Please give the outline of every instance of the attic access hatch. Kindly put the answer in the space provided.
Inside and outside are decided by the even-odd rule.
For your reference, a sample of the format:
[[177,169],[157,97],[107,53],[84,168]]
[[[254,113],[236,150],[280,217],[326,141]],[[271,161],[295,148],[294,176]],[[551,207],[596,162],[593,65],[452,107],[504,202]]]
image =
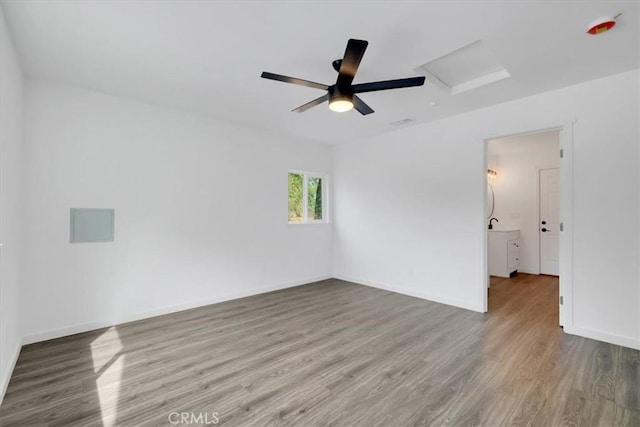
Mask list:
[[415,70],[420,73],[424,74],[429,81],[447,91],[452,95],[455,95],[499,81],[510,77],[510,74],[487,47],[479,40],[422,65]]

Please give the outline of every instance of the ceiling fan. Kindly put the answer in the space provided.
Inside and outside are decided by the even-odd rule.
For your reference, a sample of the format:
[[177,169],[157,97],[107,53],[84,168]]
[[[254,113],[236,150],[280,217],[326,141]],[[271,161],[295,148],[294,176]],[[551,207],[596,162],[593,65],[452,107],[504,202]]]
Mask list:
[[337,82],[331,86],[297,78],[267,72],[263,72],[260,77],[264,78],[324,90],[326,94],[292,110],[301,113],[326,101],[330,102],[329,107],[332,111],[341,112],[349,111],[354,108],[363,115],[375,112],[360,98],[355,94],[376,91],[424,85],[425,76],[357,84],[353,85],[352,83],[368,44],[366,40],[349,39],[345,53],[343,58],[333,61],[332,66],[338,73]]

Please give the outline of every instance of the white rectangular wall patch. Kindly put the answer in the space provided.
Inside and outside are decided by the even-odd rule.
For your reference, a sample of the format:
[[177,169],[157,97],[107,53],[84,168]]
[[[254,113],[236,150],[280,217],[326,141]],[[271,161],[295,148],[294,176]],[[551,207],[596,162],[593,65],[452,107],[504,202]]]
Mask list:
[[70,213],[70,243],[105,242],[109,242],[114,241],[115,209],[98,209],[76,208],[71,208]]

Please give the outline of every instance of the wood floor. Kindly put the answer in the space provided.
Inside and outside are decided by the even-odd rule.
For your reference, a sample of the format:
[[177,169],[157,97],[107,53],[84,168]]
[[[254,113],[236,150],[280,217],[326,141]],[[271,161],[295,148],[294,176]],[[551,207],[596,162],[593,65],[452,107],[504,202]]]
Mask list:
[[0,410],[0,426],[75,425],[167,425],[226,425],[233,426],[296,425],[304,426],[531,425],[640,426],[640,352],[625,348],[564,334],[558,325],[556,277],[521,275],[512,279],[492,279],[489,314],[482,314],[336,280],[330,280],[30,345],[23,348]]

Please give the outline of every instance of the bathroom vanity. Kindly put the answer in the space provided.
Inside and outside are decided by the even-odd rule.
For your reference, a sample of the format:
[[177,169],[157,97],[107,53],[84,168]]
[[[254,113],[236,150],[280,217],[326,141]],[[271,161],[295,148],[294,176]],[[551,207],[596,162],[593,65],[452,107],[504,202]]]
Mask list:
[[516,274],[519,267],[520,249],[520,234],[519,230],[488,230],[488,268],[490,276],[507,277],[511,277]]

